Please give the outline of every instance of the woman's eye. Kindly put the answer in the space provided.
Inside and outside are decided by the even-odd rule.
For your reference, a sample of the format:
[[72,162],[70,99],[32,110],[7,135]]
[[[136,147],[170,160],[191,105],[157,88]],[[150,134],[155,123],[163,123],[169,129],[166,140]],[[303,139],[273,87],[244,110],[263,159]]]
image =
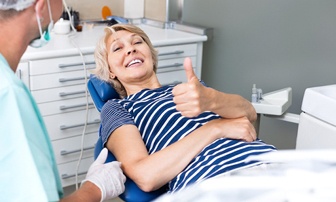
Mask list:
[[117,48],[113,48],[113,52],[115,52],[121,49],[120,47],[115,47]]
[[136,41],[135,44],[142,44],[142,41]]

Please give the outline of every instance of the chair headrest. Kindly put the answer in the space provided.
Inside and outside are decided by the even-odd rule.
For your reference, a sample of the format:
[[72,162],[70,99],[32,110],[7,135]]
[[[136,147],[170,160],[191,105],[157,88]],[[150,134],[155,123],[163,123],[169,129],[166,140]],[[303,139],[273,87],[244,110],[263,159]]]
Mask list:
[[112,85],[102,80],[101,80],[95,76],[94,75],[90,75],[90,80],[92,83],[99,97],[105,102],[111,99],[119,99],[120,97],[119,95],[113,87]]
[[120,97],[119,95],[112,86],[108,83],[100,79],[93,75],[90,75],[90,78],[87,85],[92,99],[94,102],[94,104],[98,111],[100,112],[103,106],[108,100],[113,99],[119,99]]

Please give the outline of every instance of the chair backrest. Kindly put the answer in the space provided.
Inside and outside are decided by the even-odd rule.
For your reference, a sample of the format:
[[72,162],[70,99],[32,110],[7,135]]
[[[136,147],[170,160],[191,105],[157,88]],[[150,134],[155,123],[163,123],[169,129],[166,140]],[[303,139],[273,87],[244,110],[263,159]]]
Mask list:
[[[95,75],[90,75],[88,82],[88,89],[96,108],[100,113],[103,106],[108,100],[112,99],[116,99],[120,98],[118,94],[113,87],[108,83],[99,79]],[[163,187],[155,191],[149,192],[144,192],[136,185],[134,181],[127,177],[125,184],[125,191],[119,197],[123,200],[127,202],[142,202],[149,201],[153,200],[163,194],[167,191],[166,186]],[[103,149],[103,145],[101,137],[99,137],[94,150],[94,158],[96,159],[102,149]],[[108,156],[106,162],[116,161],[116,159],[112,153],[108,151]]]

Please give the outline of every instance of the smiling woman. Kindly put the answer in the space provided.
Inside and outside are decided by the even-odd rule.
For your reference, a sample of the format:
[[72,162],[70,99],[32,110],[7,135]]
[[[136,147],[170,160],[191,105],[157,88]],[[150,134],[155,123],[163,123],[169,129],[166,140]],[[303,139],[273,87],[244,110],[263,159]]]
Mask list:
[[246,157],[276,150],[273,146],[267,144],[256,138],[256,132],[252,124],[256,118],[256,113],[250,102],[238,95],[224,93],[205,86],[194,73],[190,58],[185,59],[184,66],[188,82],[176,85],[161,86],[156,74],[157,62],[157,54],[146,34],[139,28],[133,25],[117,25],[105,28],[105,35],[101,40],[96,50],[95,55],[97,64],[95,72],[98,77],[112,84],[121,95],[123,99],[113,99],[106,102],[101,111],[101,127],[100,134],[104,144],[122,164],[123,171],[130,178],[144,191],[153,191],[167,184],[171,193],[182,189],[191,184],[235,170],[261,165],[259,161],[245,162]]
[[[116,25],[114,27],[105,27],[105,35],[99,42],[95,54],[97,64],[97,68],[93,71],[99,78],[112,84],[121,97],[127,96],[126,91],[120,80],[116,78],[114,71],[118,71],[119,70],[113,65],[109,65],[109,62],[113,62],[115,65],[118,62],[123,62],[118,66],[122,66],[126,67],[133,59],[138,59],[141,63],[145,61],[140,58],[126,58],[131,61],[123,61],[127,54],[132,54],[128,51],[134,52],[138,51],[138,48],[133,48],[132,45],[139,47],[144,47],[145,43],[150,52],[152,61],[151,63],[152,71],[156,72],[158,60],[157,59],[157,53],[147,35],[140,29],[134,26],[130,25]],[[124,33],[128,34],[128,38],[119,37]],[[130,48],[125,52],[124,54],[125,48]],[[110,59],[114,56],[113,60]],[[146,60],[147,64],[149,62]]]

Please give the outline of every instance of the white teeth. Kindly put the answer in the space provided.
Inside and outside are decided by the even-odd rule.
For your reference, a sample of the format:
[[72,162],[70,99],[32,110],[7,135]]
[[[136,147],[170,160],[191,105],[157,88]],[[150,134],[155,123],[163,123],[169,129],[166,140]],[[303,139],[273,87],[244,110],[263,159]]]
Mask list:
[[142,63],[142,61],[138,59],[134,59],[136,60],[132,60],[128,65],[128,67],[134,64],[138,63]]

